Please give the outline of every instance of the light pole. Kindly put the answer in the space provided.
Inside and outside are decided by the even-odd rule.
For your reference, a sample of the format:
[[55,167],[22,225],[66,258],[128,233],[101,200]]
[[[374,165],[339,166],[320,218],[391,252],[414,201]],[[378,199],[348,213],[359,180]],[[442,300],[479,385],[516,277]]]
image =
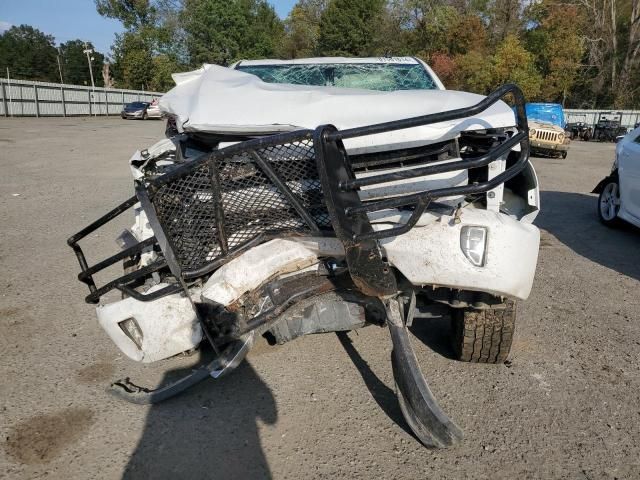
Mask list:
[[59,70],[60,80],[62,85],[64,83],[63,78],[60,59],[61,51],[60,47],[58,47],[57,62]]
[[87,43],[86,42],[84,43],[85,49],[82,51],[87,55],[87,59],[88,63],[91,82],[92,88],[93,97],[92,99],[94,103],[94,115],[97,115],[97,112],[95,112],[95,87],[93,74],[92,69],[92,63],[93,57],[91,57],[92,52],[93,54],[93,49],[89,48],[88,47]]
[[63,116],[66,117],[66,112],[63,83],[64,85],[64,83],[61,65],[60,59],[61,53],[62,55],[61,49],[59,46],[57,50],[58,51],[57,60],[59,70],[60,78],[60,91],[61,95],[62,107]]
[[87,59],[88,63],[91,82],[92,86],[92,90],[93,89],[95,88],[94,79],[92,71],[92,65],[91,60],[94,59],[90,56],[93,52],[93,49],[91,49],[87,47],[87,43],[85,41],[84,47],[85,45],[85,49],[82,51],[87,55]]

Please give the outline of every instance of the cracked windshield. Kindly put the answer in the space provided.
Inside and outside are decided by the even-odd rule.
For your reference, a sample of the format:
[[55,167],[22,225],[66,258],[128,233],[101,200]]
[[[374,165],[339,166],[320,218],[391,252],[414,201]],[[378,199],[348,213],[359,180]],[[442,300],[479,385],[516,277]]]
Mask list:
[[410,64],[373,63],[369,64],[310,64],[288,65],[239,65],[237,69],[257,76],[266,83],[283,83],[301,85],[324,86],[332,86],[346,88],[354,88],[383,91],[410,90],[428,90],[437,88],[433,80],[420,64]]

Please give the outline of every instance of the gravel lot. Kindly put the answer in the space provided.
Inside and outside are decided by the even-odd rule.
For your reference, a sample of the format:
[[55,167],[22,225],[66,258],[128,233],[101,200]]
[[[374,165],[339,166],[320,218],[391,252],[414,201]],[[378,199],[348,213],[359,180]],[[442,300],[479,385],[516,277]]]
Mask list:
[[[543,232],[537,277],[531,297],[521,304],[511,363],[494,366],[465,364],[451,360],[446,341],[449,330],[444,322],[418,325],[414,345],[430,385],[446,411],[465,431],[464,443],[450,450],[427,451],[408,434],[394,396],[390,359],[391,342],[385,329],[373,327],[350,333],[348,342],[330,334],[306,337],[276,348],[260,343],[236,373],[217,382],[211,380],[157,407],[132,406],[104,393],[109,381],[129,375],[140,382],[157,383],[166,372],[185,367],[190,360],[168,361],[148,368],[126,360],[97,325],[93,308],[82,301],[87,291],[76,279],[78,265],[65,239],[132,193],[127,159],[136,148],[149,146],[164,133],[162,122],[59,118],[55,119],[0,119],[0,263],[2,282],[0,302],[0,478],[191,478],[501,478],[640,479],[640,232],[636,229],[609,230],[598,223],[591,189],[610,170],[614,145],[574,142],[567,160],[534,158],[542,188],[542,212],[536,222]],[[98,256],[116,251],[111,232],[90,239]]]

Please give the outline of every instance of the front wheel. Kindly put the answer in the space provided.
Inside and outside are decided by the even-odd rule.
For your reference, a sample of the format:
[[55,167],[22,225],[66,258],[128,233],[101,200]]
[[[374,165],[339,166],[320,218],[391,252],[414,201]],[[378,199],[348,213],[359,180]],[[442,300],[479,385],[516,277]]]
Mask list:
[[453,342],[454,351],[458,360],[477,363],[501,363],[506,360],[511,348],[516,318],[516,306],[515,302],[508,300],[504,303],[504,308],[475,310],[471,309],[457,309],[452,312]]
[[563,151],[561,154],[561,158],[564,159],[566,159],[567,155],[567,151]]
[[598,213],[600,221],[605,225],[609,227],[617,226],[619,222],[618,215],[620,208],[620,194],[618,180],[612,177],[603,187],[598,199]]

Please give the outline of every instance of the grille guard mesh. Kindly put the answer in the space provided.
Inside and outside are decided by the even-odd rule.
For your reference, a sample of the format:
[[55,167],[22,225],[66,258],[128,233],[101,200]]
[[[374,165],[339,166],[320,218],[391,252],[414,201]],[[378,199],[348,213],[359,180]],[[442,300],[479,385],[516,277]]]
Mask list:
[[[183,275],[198,271],[225,255],[231,254],[237,249],[260,236],[270,236],[285,233],[308,233],[314,230],[331,228],[331,221],[322,198],[321,186],[316,166],[313,139],[296,136],[292,139],[284,139],[285,143],[243,145],[243,151],[225,150],[208,155],[170,182],[162,183],[150,197],[158,220],[169,240]],[[296,210],[295,201],[312,217],[313,224],[309,225]],[[270,177],[275,175],[280,179],[287,192],[276,186]]]

